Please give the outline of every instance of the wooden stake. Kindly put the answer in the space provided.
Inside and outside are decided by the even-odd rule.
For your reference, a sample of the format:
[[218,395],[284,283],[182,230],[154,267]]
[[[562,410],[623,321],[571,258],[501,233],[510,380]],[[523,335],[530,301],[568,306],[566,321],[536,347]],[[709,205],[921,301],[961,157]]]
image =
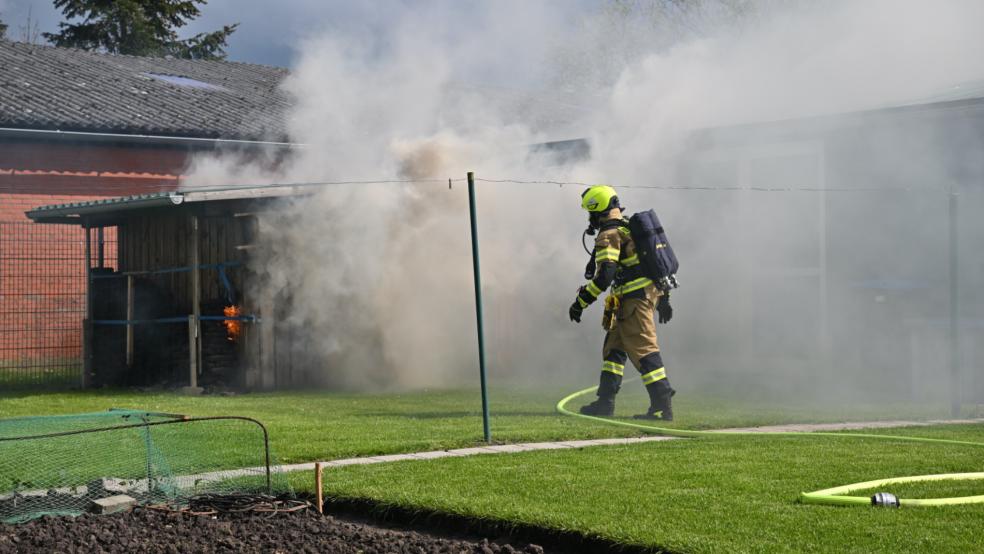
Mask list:
[[321,462],[315,462],[315,478],[316,500],[318,513],[323,515],[323,491],[322,470],[322,466]]

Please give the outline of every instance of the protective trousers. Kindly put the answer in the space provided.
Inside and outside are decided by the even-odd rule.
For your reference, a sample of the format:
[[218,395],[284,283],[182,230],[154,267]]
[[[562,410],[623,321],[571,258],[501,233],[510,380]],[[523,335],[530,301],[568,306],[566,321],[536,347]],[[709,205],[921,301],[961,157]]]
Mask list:
[[[638,371],[650,397],[650,413],[670,410],[670,398],[674,392],[669,384],[660,354],[654,318],[655,302],[659,295],[651,284],[647,289],[644,297],[634,298],[623,298],[617,317],[617,325],[606,335],[603,351],[603,362],[598,392],[599,402],[613,405],[615,396],[619,390],[624,372],[625,360],[630,359]],[[667,419],[672,418],[672,413],[666,413],[662,416]]]

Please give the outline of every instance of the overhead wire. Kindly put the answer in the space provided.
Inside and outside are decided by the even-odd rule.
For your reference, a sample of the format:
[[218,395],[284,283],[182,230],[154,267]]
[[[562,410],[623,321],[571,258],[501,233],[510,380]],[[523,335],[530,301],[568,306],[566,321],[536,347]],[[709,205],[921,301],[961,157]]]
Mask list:
[[[62,183],[58,188],[65,193],[72,194],[87,192],[94,196],[150,194],[160,192],[215,192],[244,190],[341,186],[346,185],[427,184],[445,184],[451,185],[468,180],[461,178],[392,179],[351,179],[215,185],[190,185],[179,182],[173,190],[150,189],[146,192],[134,192],[133,184],[115,183],[102,183],[95,193],[91,184]],[[942,186],[936,187],[786,187],[738,186],[658,185],[636,184],[620,184],[617,188],[647,190],[775,193],[867,193],[874,192],[897,193],[942,193],[957,194],[954,190]],[[567,186],[591,186],[595,183],[549,179],[521,178],[489,178],[475,177],[476,182],[504,184]],[[0,191],[9,194],[18,194],[23,192],[11,186],[0,186]]]
[[[621,184],[616,186],[621,189],[680,190],[737,192],[743,191],[756,192],[928,192],[951,192],[944,188],[884,187],[784,187],[738,186],[702,186],[680,185],[645,185]],[[556,185],[562,187],[567,185],[580,186],[593,186],[593,183],[573,181],[514,179],[487,179],[476,177],[475,181],[495,183]]]
[[[811,193],[830,192],[900,192],[947,193],[952,191],[942,187],[925,188],[903,187],[798,187],[724,186],[658,185],[620,184],[617,188],[624,189],[663,190],[668,191],[775,192],[807,192]],[[410,184],[436,184],[464,182],[466,178],[450,178],[444,179],[432,178],[425,179],[340,180],[336,181],[304,181],[284,183],[274,183],[218,186],[213,187],[197,186],[185,186],[175,192],[188,192],[295,187],[309,187],[343,185]],[[512,178],[488,178],[474,177],[476,182],[500,184],[549,185],[561,187],[568,186],[592,186],[592,183],[576,181],[547,180]]]

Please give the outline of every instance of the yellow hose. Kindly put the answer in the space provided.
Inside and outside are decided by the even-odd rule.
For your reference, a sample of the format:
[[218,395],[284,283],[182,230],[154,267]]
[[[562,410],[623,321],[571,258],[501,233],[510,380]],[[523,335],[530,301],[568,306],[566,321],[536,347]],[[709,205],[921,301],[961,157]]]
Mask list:
[[[639,429],[646,432],[669,436],[685,437],[750,435],[832,437],[868,438],[911,442],[953,444],[984,447],[984,443],[957,440],[861,433],[801,432],[788,431],[771,433],[740,431],[702,431],[668,428],[582,414],[568,410],[566,406],[571,400],[595,391],[598,387],[594,386],[570,394],[559,401],[556,406],[557,411],[562,414],[607,424]],[[799,498],[802,503],[841,505],[871,505],[873,501],[869,497],[847,496],[849,492],[897,484],[918,482],[952,480],[984,480],[984,473],[954,473],[890,478],[847,485],[806,493],[801,493]],[[944,506],[966,504],[984,503],[984,494],[975,496],[925,499],[900,499],[898,503],[902,506]]]

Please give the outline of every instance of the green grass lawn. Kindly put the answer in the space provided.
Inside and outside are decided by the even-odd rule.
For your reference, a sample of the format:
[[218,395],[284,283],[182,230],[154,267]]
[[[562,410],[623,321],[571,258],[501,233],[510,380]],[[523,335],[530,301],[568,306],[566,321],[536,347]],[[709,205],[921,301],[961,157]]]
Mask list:
[[[339,468],[325,472],[327,495],[343,498],[368,498],[387,505],[572,530],[625,543],[682,552],[980,552],[983,505],[925,508],[882,509],[797,504],[798,493],[880,478],[937,473],[984,471],[984,447],[918,444],[867,439],[756,436],[686,439],[626,446],[535,452]],[[984,483],[905,485],[887,489],[902,496],[919,497],[983,494]],[[924,436],[984,442],[984,425],[920,428],[916,434]],[[292,475],[295,488],[311,490],[311,475]]]
[[[468,446],[482,440],[480,398],[477,391],[425,391],[403,394],[350,394],[311,392],[291,392],[217,396],[189,397],[171,393],[142,393],[122,391],[77,391],[57,393],[0,395],[0,418],[99,411],[115,407],[196,415],[244,415],[258,419],[268,426],[279,460],[290,462]],[[680,394],[675,401],[678,418],[671,426],[696,429],[798,422],[947,417],[947,406],[810,404],[793,399],[786,403],[731,400],[721,397]],[[559,416],[553,406],[567,390],[535,391],[515,389],[493,389],[490,394],[493,438],[500,442],[590,438],[634,435],[636,431],[613,428]],[[627,383],[619,397],[618,415],[626,417],[643,410],[647,403],[640,383]],[[571,402],[573,408],[587,401],[588,397]]]
[[[433,391],[408,394],[266,393],[226,397],[216,396],[189,397],[171,393],[147,393],[87,391],[0,397],[0,418],[28,415],[74,413],[106,410],[112,407],[179,413],[198,416],[221,415],[243,415],[258,419],[268,427],[273,449],[279,461],[286,463],[472,446],[482,441],[481,401],[477,391]],[[558,416],[554,411],[555,398],[547,394],[501,389],[493,393],[492,427],[495,441],[510,442],[589,438],[633,435],[634,431],[608,428]]]
[[[0,394],[0,418],[104,411],[114,407],[202,416],[221,415],[241,415],[256,418],[268,426],[274,453],[280,462],[289,463],[473,446],[482,441],[481,403],[478,391],[425,391],[403,394],[351,394],[316,392],[288,392],[218,396],[189,397],[173,393],[142,393],[122,391],[83,391],[37,394]],[[881,419],[946,417],[948,406],[810,404],[793,399],[786,403],[735,400],[720,397],[679,394],[675,400],[677,419],[671,426],[700,429],[785,423]],[[553,406],[568,390],[533,391],[518,389],[493,389],[490,394],[494,442],[568,440],[639,435],[639,431],[587,422],[557,414]],[[620,395],[617,415],[626,417],[643,410],[648,403],[641,384],[628,382]],[[573,408],[589,400],[590,396],[570,403]]]
[[[797,505],[798,493],[883,477],[984,470],[984,448],[892,442],[855,438],[719,437],[626,446],[539,452],[343,468],[328,472],[326,489],[334,496],[370,499],[389,504],[574,530],[618,541],[691,552],[804,550],[823,551],[968,551],[973,550],[984,506],[890,510]],[[114,407],[197,415],[244,415],[262,420],[269,428],[274,449],[281,463],[472,446],[481,442],[480,398],[477,391],[427,391],[404,394],[355,394],[291,392],[220,396],[188,397],[170,393],[87,391],[40,394],[0,394],[0,417],[101,411]],[[793,399],[786,403],[738,400],[681,393],[674,402],[679,418],[672,426],[700,429],[794,422],[946,417],[947,406],[810,404]],[[554,403],[568,391],[492,390],[492,430],[496,443],[638,435],[640,431],[557,415]],[[242,465],[242,450],[222,448],[222,440],[193,433],[173,439],[209,455],[218,466]],[[983,426],[941,426],[869,432],[984,441]],[[900,487],[905,494],[927,496],[978,493],[978,485],[949,483]],[[628,383],[619,399],[618,416],[628,416],[647,405],[641,385]],[[294,474],[294,486],[310,488],[310,475]],[[591,397],[571,402],[574,409]]]
[[80,371],[78,360],[66,360],[64,364],[55,364],[43,367],[36,367],[9,361],[0,361],[0,391],[43,387],[49,390],[57,390],[78,386]]

